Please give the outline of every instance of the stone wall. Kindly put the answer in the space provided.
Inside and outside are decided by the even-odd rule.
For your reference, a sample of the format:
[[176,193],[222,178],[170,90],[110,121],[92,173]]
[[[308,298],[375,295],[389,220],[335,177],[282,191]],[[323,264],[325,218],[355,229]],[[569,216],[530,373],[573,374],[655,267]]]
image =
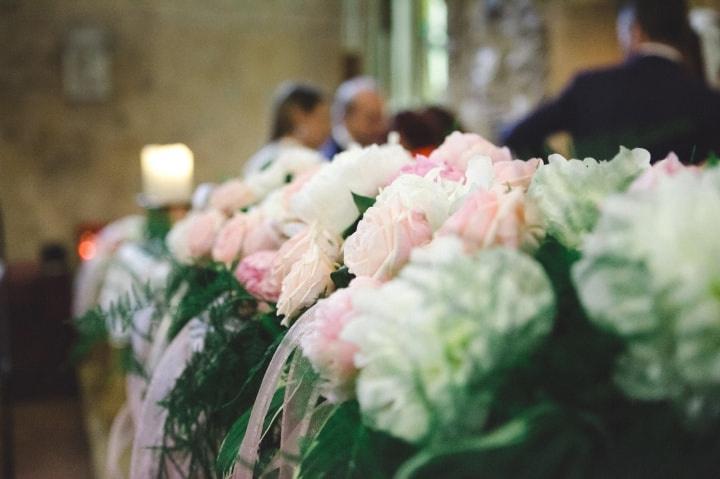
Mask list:
[[[5,218],[9,258],[16,261],[36,258],[41,243],[55,239],[71,246],[78,222],[107,221],[138,210],[133,199],[140,188],[139,150],[146,143],[186,142],[196,154],[196,181],[216,180],[238,174],[245,159],[262,145],[268,131],[268,105],[274,88],[283,80],[296,78],[314,81],[331,93],[341,77],[340,23],[341,3],[335,0],[161,0],[1,0],[0,5],[0,147],[0,201]],[[72,103],[63,92],[62,73],[63,50],[68,33],[76,26],[98,26],[108,31],[112,74],[112,92],[109,100],[97,103]]]

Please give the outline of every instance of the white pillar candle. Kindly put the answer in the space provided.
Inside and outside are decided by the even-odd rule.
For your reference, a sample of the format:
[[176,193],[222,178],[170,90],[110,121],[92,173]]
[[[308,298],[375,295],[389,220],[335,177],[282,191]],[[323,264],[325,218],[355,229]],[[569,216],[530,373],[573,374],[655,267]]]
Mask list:
[[141,157],[143,192],[146,199],[151,204],[159,206],[177,203],[189,202],[191,197],[193,185],[193,153],[185,144],[170,144],[168,145],[146,145],[141,152]]

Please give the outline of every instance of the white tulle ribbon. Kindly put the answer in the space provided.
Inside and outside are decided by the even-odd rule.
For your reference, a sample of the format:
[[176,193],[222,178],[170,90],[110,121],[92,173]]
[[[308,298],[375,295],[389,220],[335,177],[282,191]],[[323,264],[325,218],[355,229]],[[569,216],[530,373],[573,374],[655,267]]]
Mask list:
[[[246,432],[240,447],[237,462],[231,476],[232,479],[252,479],[254,467],[258,456],[258,450],[262,437],[264,421],[270,407],[271,402],[276,390],[284,368],[287,361],[298,346],[302,337],[306,334],[314,317],[313,307],[302,315],[290,328],[279,345],[268,366],[251,413]],[[303,419],[295,420],[288,418],[288,423],[299,424],[304,423]],[[286,443],[290,438],[286,436]]]
[[[156,368],[146,394],[133,444],[130,479],[142,479],[156,476],[160,466],[158,454],[155,448],[163,444],[164,425],[168,411],[158,404],[173,388],[177,379],[182,373],[194,353],[193,343],[197,341],[197,331],[203,329],[198,326],[199,320],[194,319],[189,322],[173,340],[165,351]],[[187,461],[174,461],[166,465],[167,477],[187,477]]]

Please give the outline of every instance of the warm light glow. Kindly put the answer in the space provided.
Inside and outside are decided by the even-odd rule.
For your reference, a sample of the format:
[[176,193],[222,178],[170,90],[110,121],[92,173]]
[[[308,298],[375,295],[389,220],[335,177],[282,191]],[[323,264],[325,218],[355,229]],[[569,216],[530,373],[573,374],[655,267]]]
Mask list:
[[194,160],[192,151],[185,144],[170,144],[168,145],[146,145],[141,152],[141,160],[144,196],[152,203],[159,205],[164,205],[189,201],[192,193],[193,181],[193,166]]
[[[83,239],[79,242],[78,247],[78,254],[81,259],[85,261],[91,260],[96,256],[97,250],[94,239],[94,236],[92,236],[87,239]],[[84,237],[87,235],[83,235]]]

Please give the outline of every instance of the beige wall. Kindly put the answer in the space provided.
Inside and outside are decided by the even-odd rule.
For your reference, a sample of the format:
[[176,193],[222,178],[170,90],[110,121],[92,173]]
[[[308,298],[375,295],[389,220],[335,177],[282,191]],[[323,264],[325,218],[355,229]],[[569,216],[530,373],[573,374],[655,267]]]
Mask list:
[[[59,239],[71,245],[75,225],[84,220],[110,220],[137,210],[133,196],[140,190],[139,149],[146,143],[183,141],[196,153],[196,181],[216,180],[239,173],[243,161],[263,143],[268,127],[268,103],[275,86],[284,79],[299,78],[314,81],[331,92],[341,75],[340,26],[340,2],[333,0],[159,0],[150,2],[134,0],[19,0],[0,4],[0,183],[0,199],[5,216],[10,260],[34,259],[42,241]],[[84,23],[106,26],[112,33],[114,92],[111,101],[93,105],[71,105],[62,94],[61,65],[63,39],[71,26]]]
[[602,0],[555,0],[547,3],[543,9],[546,22],[548,49],[548,75],[546,88],[547,94],[556,94],[565,86],[576,73],[580,70],[616,63],[623,58],[617,42],[615,25],[616,7],[614,1]]

